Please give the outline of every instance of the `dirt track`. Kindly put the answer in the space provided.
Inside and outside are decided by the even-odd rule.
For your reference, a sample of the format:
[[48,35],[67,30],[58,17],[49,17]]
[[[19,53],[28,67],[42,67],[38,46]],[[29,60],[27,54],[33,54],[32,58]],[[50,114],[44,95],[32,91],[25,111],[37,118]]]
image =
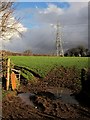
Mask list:
[[[3,98],[3,120],[6,119],[12,120],[15,119],[23,119],[25,118],[31,120],[70,120],[84,119],[89,120],[90,116],[90,108],[85,105],[86,104],[81,105],[80,102],[76,101],[72,103],[72,101],[71,97],[75,94],[79,93],[81,88],[80,83],[80,79],[79,74],[74,68],[72,69],[66,69],[62,67],[61,67],[50,72],[46,77],[47,78],[41,79],[37,78],[34,82],[28,82],[28,84],[24,85],[22,84],[20,87],[18,91],[11,92],[10,94],[7,94],[7,96]],[[30,98],[33,102],[34,106],[31,105],[22,100],[19,95],[21,93],[34,93],[35,96]],[[64,93],[64,98],[66,98],[65,101],[62,97]],[[68,98],[68,94],[70,95]],[[70,102],[69,100],[70,97]]]

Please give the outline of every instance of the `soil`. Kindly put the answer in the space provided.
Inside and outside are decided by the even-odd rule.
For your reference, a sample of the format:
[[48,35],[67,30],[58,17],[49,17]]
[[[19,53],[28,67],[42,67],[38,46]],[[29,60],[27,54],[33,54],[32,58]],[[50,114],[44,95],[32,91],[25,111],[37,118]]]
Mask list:
[[2,115],[2,120],[7,120],[5,119],[12,120],[26,119],[31,120],[81,120],[89,120],[90,116],[90,108],[86,101],[84,101],[84,97],[86,99],[88,99],[87,96],[83,96],[81,91],[80,74],[75,68],[70,69],[70,68],[67,69],[63,67],[59,68],[56,68],[49,72],[47,76],[44,78],[35,78],[35,80],[33,81],[26,82],[26,80],[25,79],[25,85],[23,80],[23,85],[22,82],[18,90],[8,93],[3,99],[2,104],[3,102]]

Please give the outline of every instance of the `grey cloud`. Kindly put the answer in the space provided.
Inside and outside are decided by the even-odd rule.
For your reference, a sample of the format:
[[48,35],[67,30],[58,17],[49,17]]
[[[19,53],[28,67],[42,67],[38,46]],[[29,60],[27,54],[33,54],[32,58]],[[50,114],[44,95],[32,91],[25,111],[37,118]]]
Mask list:
[[[81,45],[88,46],[88,11],[88,7],[86,3],[81,3],[82,2],[78,3],[70,3],[71,7],[65,11],[64,12],[64,13],[60,15],[51,13],[49,14],[41,14],[38,12],[42,9],[35,10],[37,9],[30,9],[30,11],[28,10],[29,11],[28,14],[32,12],[33,14],[33,22],[32,19],[28,19],[25,21],[31,24],[35,24],[34,23],[38,25],[38,27],[34,27],[30,29],[29,28],[25,34],[24,32],[24,38],[23,36],[22,40],[13,40],[12,44],[7,45],[7,48],[13,50],[22,51],[26,49],[30,49],[35,53],[51,53],[55,52],[55,45],[56,33],[54,28],[50,26],[51,22],[52,24],[56,24],[58,18],[61,23],[63,28],[62,30],[63,34],[62,36],[63,44],[64,51],[65,50],[74,47],[78,45]],[[13,44],[13,48],[12,46]]]
[[51,27],[48,27],[48,30],[47,27],[48,26],[45,26],[43,27],[31,30],[28,30],[28,31],[25,36],[28,38],[26,40],[25,38],[27,48],[30,49],[31,48],[34,53],[48,53],[49,51],[49,53],[53,51],[53,49],[56,49],[54,48],[55,46],[54,40],[55,42],[54,35],[55,37],[54,33],[55,34]]

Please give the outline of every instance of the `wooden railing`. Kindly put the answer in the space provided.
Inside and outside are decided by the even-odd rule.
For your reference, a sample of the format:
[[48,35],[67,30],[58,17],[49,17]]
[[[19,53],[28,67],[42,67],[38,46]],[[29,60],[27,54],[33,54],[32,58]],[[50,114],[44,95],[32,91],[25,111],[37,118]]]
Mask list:
[[[13,90],[17,89],[17,85],[16,84],[18,79],[18,83],[20,83],[20,71],[17,70],[12,68],[10,58],[9,58],[4,55],[3,55],[1,59],[0,57],[0,77],[4,78],[3,77],[6,79],[2,79],[2,80],[2,83],[5,82],[5,89],[8,90],[9,90],[10,86],[11,83],[12,90]],[[7,80],[5,81],[3,81],[3,80]]]

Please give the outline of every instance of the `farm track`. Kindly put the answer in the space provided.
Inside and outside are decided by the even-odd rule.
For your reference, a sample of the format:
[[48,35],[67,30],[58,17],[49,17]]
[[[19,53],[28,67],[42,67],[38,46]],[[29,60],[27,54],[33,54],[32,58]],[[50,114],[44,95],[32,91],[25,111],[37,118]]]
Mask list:
[[85,116],[89,118],[90,118],[90,111],[89,110],[85,108],[80,106],[74,106],[76,105],[72,106],[76,109],[78,109],[79,113],[83,116]]
[[[61,117],[58,117],[53,115],[42,113],[41,112],[34,109],[29,111],[30,113],[30,115],[35,116],[40,116],[41,118],[46,117],[43,119],[48,120],[67,120]],[[2,117],[2,120],[6,119],[3,117]],[[38,118],[35,120],[40,120]],[[16,118],[15,117],[15,119],[16,119]]]
[[23,73],[24,71],[25,70],[31,73],[36,77],[39,78],[43,78],[41,76],[32,70],[29,69],[25,67],[17,66],[15,64],[14,68],[22,71]]
[[[57,99],[56,100],[52,99],[50,94],[48,94],[50,92],[50,88],[52,91],[56,91],[56,87],[57,89],[61,87],[62,87],[67,90],[68,88],[71,92],[71,94],[80,92],[80,86],[77,87],[77,82],[79,81],[79,77],[77,72],[74,68],[72,69],[66,69],[63,67],[55,69],[49,73],[48,74],[45,78],[39,78],[35,81],[33,82],[29,81],[27,85],[21,84],[20,89],[19,87],[18,91],[7,94],[6,97],[3,98],[3,120],[4,120],[7,118],[10,120],[22,119],[26,118],[28,120],[28,119],[33,120],[33,119],[38,120],[81,120],[79,119],[89,120],[90,116],[90,108],[85,107],[80,105],[79,106],[75,104],[73,105],[69,103],[65,103],[64,101]],[[21,93],[28,93],[26,92],[35,93],[37,94],[37,97],[34,101],[35,105],[38,106],[39,104],[40,109],[31,106],[26,104],[22,100],[22,99],[18,97],[18,94]],[[48,95],[45,96],[44,94],[42,95],[38,93],[47,93]],[[43,109],[40,108],[45,108]],[[41,103],[41,107],[40,105]]]
[[[59,117],[52,115],[42,113],[39,111],[37,112],[36,113],[36,114],[42,117],[43,117],[43,116],[47,118],[45,119],[51,119],[49,120],[53,119],[51,120],[55,119],[54,120],[60,119],[58,120],[67,120],[65,118]],[[34,113],[35,115],[35,113],[31,111],[32,115]]]

